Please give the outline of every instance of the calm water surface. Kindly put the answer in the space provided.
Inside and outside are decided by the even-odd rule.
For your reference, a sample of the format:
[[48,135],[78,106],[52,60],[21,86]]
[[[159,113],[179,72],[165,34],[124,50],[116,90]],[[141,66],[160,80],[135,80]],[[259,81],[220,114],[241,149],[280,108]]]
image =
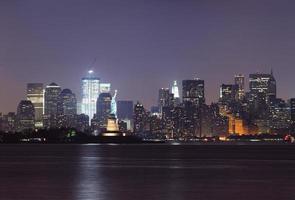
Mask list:
[[234,146],[220,145],[216,146],[200,145],[182,145],[178,146],[168,145],[0,145],[0,200],[56,200],[65,200],[69,199],[78,200],[86,200],[99,199],[114,200],[118,199],[123,200],[140,200],[149,199],[153,200],[178,199],[248,199],[266,200],[279,199],[295,199],[295,146]]

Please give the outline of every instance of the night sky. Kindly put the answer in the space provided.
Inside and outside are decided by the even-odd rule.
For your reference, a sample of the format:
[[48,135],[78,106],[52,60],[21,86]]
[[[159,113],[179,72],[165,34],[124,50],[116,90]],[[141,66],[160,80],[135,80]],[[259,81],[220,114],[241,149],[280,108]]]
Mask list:
[[173,80],[191,79],[197,77],[205,80],[207,103],[217,100],[220,83],[231,83],[234,75],[238,73],[248,74],[255,72],[269,72],[273,68],[278,87],[278,96],[284,98],[295,97],[295,2],[290,0],[159,0],[45,0],[0,0],[0,7],[0,112],[15,111],[19,101],[25,98],[26,82],[42,82],[46,84],[55,82],[65,88],[71,88],[80,98],[80,80],[86,73],[94,59],[98,59],[92,67],[101,80],[112,83],[112,89],[118,89],[118,99],[126,99],[139,100],[148,107],[157,102],[158,88],[171,86]]

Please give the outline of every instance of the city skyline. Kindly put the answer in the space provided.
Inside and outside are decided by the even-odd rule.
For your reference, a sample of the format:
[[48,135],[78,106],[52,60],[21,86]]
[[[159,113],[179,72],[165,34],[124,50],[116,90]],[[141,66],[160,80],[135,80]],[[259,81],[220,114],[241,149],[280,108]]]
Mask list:
[[[125,99],[140,100],[147,107],[156,104],[158,88],[166,87],[171,88],[172,81],[199,78],[205,81],[206,103],[218,100],[218,91],[221,83],[230,83],[234,74],[248,74],[258,72],[268,73],[272,67],[278,83],[278,96],[287,99],[295,96],[295,92],[292,87],[293,80],[290,74],[294,73],[295,58],[292,53],[295,49],[293,42],[293,37],[295,29],[292,25],[293,18],[294,2],[286,1],[229,1],[220,3],[219,1],[184,1],[163,2],[153,1],[146,3],[139,1],[134,2],[106,1],[90,1],[83,3],[76,1],[62,1],[56,6],[57,1],[50,1],[42,3],[28,0],[25,4],[20,2],[6,1],[0,2],[1,15],[0,24],[3,30],[0,34],[0,84],[6,86],[1,89],[0,95],[1,101],[0,108],[1,112],[16,111],[16,106],[21,99],[25,99],[25,84],[33,82],[48,84],[54,82],[66,88],[71,88],[76,95],[80,94],[80,80],[91,67],[103,81],[112,82],[112,89],[118,89],[118,99]],[[95,57],[97,62],[92,64]],[[48,14],[49,10],[55,14]]]
[[[249,76],[252,74],[269,74],[273,73],[272,69],[268,72],[260,72],[245,74],[235,74],[232,79],[224,83],[220,82],[220,83],[216,89],[216,94],[213,95],[216,99],[207,99],[213,94],[208,94],[207,89],[207,84],[206,80],[199,79],[204,81],[205,94],[205,103],[209,105],[209,104],[218,102],[220,98],[220,87],[225,84],[231,85],[235,83],[235,76],[244,76],[245,82],[244,81],[245,92],[249,92]],[[136,103],[138,101],[144,105],[144,107],[149,109],[154,106],[158,105],[158,91],[161,87],[156,88],[156,93],[150,99],[157,99],[150,104],[145,104],[146,99],[136,99],[132,98],[126,99],[120,98],[120,94],[118,99],[118,101],[123,100],[128,100],[132,101]],[[44,82],[40,83],[31,82],[25,84],[25,88],[23,92],[24,93],[23,98],[19,99],[14,109],[10,110],[6,109],[0,110],[0,112],[5,113],[12,112],[16,112],[17,108],[17,104],[22,100],[26,100],[28,98],[26,93],[27,91],[27,85],[34,84],[40,84],[44,85],[44,93],[47,86],[55,82],[51,80],[50,84],[45,84]],[[80,84],[81,90],[72,93],[76,94],[78,105],[77,109],[84,114],[83,109],[82,102],[83,90],[81,85],[85,79],[89,76],[89,71],[87,71],[86,75],[82,76],[80,80]],[[182,92],[183,88],[182,83],[183,80],[173,80],[166,85],[168,86],[161,89],[166,89],[173,94],[173,87],[176,81],[179,83],[178,86],[180,98],[182,99]],[[103,83],[100,78],[96,76],[94,71],[91,70],[91,75],[93,72],[93,77],[90,76],[90,79],[97,77],[99,81],[102,86],[101,92],[98,92],[98,96],[105,89],[104,85],[108,85],[107,92],[112,94],[116,94],[117,90],[110,87],[111,83]],[[280,96],[280,91],[277,89],[278,97],[282,99],[287,100],[295,97],[289,96],[284,97]],[[65,87],[61,85],[60,87],[63,89],[68,89],[72,90],[71,87]],[[200,78],[190,78],[185,80],[197,80]],[[281,87],[277,83],[277,88]]]
[[295,168],[295,58],[295,0],[0,0],[0,161],[1,167],[0,200],[50,200],[54,199],[73,200],[134,200],[238,199],[263,200],[294,200]]

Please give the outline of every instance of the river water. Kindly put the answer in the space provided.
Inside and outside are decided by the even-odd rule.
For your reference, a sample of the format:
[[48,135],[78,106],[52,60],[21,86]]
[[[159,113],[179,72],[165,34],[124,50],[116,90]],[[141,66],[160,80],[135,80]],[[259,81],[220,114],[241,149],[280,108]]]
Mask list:
[[163,144],[155,145],[33,145],[0,145],[0,200],[66,200],[70,199],[77,200],[91,200],[95,199],[118,200],[132,200],[201,199],[254,200],[295,199],[295,146],[287,145],[196,145],[167,145]]

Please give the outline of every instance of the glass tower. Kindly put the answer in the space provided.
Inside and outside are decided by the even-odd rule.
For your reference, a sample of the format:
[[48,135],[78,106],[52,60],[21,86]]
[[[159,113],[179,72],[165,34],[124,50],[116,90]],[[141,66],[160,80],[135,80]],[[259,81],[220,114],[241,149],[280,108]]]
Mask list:
[[44,109],[44,127],[47,128],[56,128],[57,122],[57,117],[58,111],[57,107],[58,103],[58,98],[60,94],[61,90],[61,87],[55,83],[51,83],[50,85],[46,86],[45,90],[44,99],[45,104]]
[[268,103],[269,102],[276,98],[276,81],[272,73],[270,74],[251,74],[249,75],[249,79],[250,99],[252,101],[256,100],[258,97],[262,95]]
[[44,102],[44,94],[43,83],[31,83],[27,84],[27,100],[31,101],[34,106],[35,112],[35,127],[38,128],[42,128],[43,126],[43,120]]
[[85,114],[89,116],[89,125],[91,121],[91,120],[96,112],[96,103],[100,93],[100,79],[96,77],[93,76],[93,71],[91,70],[89,71],[88,72],[88,76],[84,78],[82,78],[82,94],[81,111],[84,115]]
[[171,89],[173,96],[174,94],[174,97],[175,99],[181,97],[179,95],[179,91],[176,79],[173,83],[172,90]]

